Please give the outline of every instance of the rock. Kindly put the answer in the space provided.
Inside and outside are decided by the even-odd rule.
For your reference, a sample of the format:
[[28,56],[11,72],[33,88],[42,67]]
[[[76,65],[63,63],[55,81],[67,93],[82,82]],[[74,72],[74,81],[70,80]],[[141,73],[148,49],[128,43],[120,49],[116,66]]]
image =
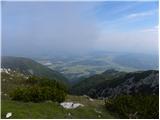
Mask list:
[[71,113],[68,113],[68,116],[71,116]]
[[88,98],[88,96],[87,95],[83,95],[83,96]]
[[102,112],[95,109],[95,112],[101,114],[102,114]]
[[26,76],[25,75],[25,79],[28,79],[30,77]]
[[28,72],[33,75],[34,73],[35,72],[31,69],[28,69]]
[[85,97],[90,101],[95,101],[93,99],[86,95],[82,95]]
[[6,114],[6,118],[8,118],[12,116],[12,113],[10,112]]
[[74,109],[78,107],[83,107],[85,105],[78,103],[68,102],[64,102],[59,104],[64,108],[69,109]]
[[95,101],[91,98],[89,98],[89,101]]

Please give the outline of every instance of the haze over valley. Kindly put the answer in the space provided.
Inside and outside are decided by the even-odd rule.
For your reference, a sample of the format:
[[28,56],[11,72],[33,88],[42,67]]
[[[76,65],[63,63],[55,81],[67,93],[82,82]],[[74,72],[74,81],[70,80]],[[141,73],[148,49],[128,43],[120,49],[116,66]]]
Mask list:
[[99,74],[109,69],[112,69],[120,71],[130,72],[137,71],[148,70],[152,69],[154,70],[158,70],[158,57],[157,55],[143,54],[132,53],[116,52],[109,52],[99,51],[97,52],[92,52],[92,53],[79,56],[69,56],[65,55],[61,56],[57,56],[50,58],[48,58],[34,59],[38,62],[44,65],[53,70],[55,70],[61,73],[72,83],[76,82],[84,78],[88,77],[92,75]]

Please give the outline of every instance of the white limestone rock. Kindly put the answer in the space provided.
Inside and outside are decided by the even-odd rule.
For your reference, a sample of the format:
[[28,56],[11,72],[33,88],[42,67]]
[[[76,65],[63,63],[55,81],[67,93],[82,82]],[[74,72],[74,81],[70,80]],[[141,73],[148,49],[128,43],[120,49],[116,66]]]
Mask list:
[[11,111],[10,113],[9,111],[6,115],[6,118],[10,118],[12,115]]
[[85,105],[78,103],[68,102],[64,102],[59,104],[64,108],[69,109],[74,109],[79,107],[83,107]]

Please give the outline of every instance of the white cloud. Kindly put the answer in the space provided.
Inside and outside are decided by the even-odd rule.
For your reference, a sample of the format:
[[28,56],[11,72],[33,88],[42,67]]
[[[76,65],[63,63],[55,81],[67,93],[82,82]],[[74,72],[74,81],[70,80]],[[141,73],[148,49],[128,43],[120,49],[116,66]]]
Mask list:
[[134,18],[138,18],[142,17],[149,16],[153,15],[155,12],[155,10],[150,11],[141,12],[137,13],[133,13],[126,16],[126,18],[130,19]]

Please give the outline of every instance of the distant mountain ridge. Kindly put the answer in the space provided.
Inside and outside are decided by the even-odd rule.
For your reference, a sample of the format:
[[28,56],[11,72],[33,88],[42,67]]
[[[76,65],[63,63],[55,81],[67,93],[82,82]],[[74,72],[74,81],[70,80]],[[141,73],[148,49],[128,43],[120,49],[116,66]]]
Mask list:
[[22,73],[28,75],[33,75],[41,77],[46,77],[52,79],[58,80],[60,81],[67,82],[67,80],[63,75],[56,71],[52,70],[41,64],[36,62],[33,60],[29,58],[19,57],[6,56],[2,56],[2,58],[1,67],[4,68],[14,70]]
[[81,95],[86,94],[94,98],[100,98],[113,97],[119,95],[128,94],[126,95],[139,94],[158,94],[159,90],[159,71],[153,70],[143,71],[133,72],[127,73],[114,71],[109,70],[108,73],[106,70],[104,73],[87,78],[77,84],[72,87],[73,94],[77,94]]

